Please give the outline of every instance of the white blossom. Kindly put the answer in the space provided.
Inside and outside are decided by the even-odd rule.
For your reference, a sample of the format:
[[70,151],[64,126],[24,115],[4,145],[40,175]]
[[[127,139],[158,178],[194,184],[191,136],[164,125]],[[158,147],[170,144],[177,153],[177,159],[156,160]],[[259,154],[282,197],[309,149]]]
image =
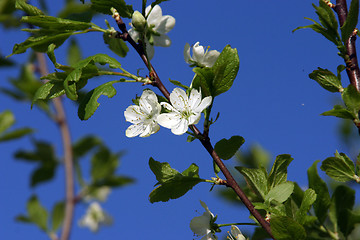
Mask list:
[[107,186],[103,186],[98,188],[97,188],[89,193],[88,191],[89,191],[87,187],[84,188],[83,192],[88,193],[84,196],[84,200],[88,202],[93,201],[91,200],[96,200],[101,202],[105,202],[107,198],[111,191],[111,188]]
[[139,105],[132,105],[128,107],[124,113],[126,120],[127,121],[133,124],[127,128],[126,133],[126,137],[134,137],[140,135],[140,137],[147,137],[157,132],[160,128],[157,122],[157,118],[161,110],[161,107],[159,103],[156,95],[153,91],[149,90],[144,90],[141,96],[139,101]]
[[83,227],[87,227],[92,231],[94,232],[98,231],[100,225],[108,225],[112,222],[110,217],[103,211],[101,207],[97,202],[94,202],[89,205],[85,215],[79,220],[79,225]]
[[145,41],[147,54],[150,60],[154,55],[154,50],[153,45],[157,46],[166,47],[170,46],[171,42],[170,38],[166,35],[175,25],[175,18],[169,15],[162,15],[162,10],[159,5],[155,5],[152,9],[150,5],[145,9],[146,25],[144,30],[139,29],[135,28],[132,28],[128,31],[132,38],[137,42],[140,38],[141,34],[144,34],[146,37]]
[[229,234],[228,239],[233,240],[246,240],[246,239],[237,226],[233,225],[231,225],[231,234]]
[[201,216],[195,217],[191,220],[190,225],[191,230],[198,236],[202,236],[201,240],[213,240],[217,239],[215,235],[212,233],[211,228],[211,221],[212,221],[214,217],[213,213],[212,213],[204,202],[200,200],[200,202],[203,207],[206,211]]
[[191,65],[191,66],[208,67],[212,67],[220,54],[221,53],[216,50],[214,50],[208,51],[208,47],[205,52],[205,50],[203,46],[199,45],[199,42],[196,42],[192,47],[192,57],[190,54],[190,46],[187,42],[184,48],[184,56],[185,62]]
[[201,112],[211,104],[212,100],[211,96],[206,97],[201,100],[201,90],[192,89],[188,98],[185,91],[179,88],[175,88],[170,95],[170,100],[171,104],[164,102],[160,104],[172,112],[160,114],[157,119],[158,123],[162,126],[171,129],[172,133],[177,135],[181,135],[185,133],[188,129],[189,125],[197,124],[199,121],[201,116]]

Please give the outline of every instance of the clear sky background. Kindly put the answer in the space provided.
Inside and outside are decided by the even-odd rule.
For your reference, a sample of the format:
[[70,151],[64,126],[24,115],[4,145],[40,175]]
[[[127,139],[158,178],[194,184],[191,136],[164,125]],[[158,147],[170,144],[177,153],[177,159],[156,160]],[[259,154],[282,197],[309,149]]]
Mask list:
[[[289,153],[295,159],[288,168],[290,181],[297,181],[303,187],[307,186],[306,171],[315,160],[324,160],[337,150],[346,152],[347,148],[340,141],[337,133],[339,122],[335,117],[324,117],[319,114],[331,109],[338,96],[325,91],[314,81],[308,78],[308,74],[319,66],[336,72],[336,66],[344,63],[337,55],[337,48],[320,35],[310,30],[291,31],[297,27],[312,24],[303,17],[317,19],[312,4],[319,2],[286,0],[270,1],[217,0],[197,1],[185,0],[179,1],[171,0],[162,4],[163,14],[175,17],[176,25],[169,35],[173,44],[168,48],[157,48],[152,62],[165,85],[171,92],[174,87],[167,79],[171,78],[189,86],[193,76],[191,68],[184,62],[183,49],[186,42],[191,45],[196,42],[220,51],[228,44],[237,49],[240,57],[240,70],[232,88],[228,92],[217,97],[214,103],[213,114],[220,112],[220,117],[211,129],[210,136],[214,144],[220,139],[238,135],[244,136],[246,142],[241,149],[247,149],[253,144],[258,143],[272,154],[273,160],[278,154]],[[231,205],[215,195],[215,191],[209,192],[210,184],[201,183],[181,198],[164,203],[150,203],[147,198],[157,180],[148,166],[149,156],[160,162],[169,162],[173,168],[182,171],[195,162],[200,168],[200,177],[210,179],[212,175],[212,159],[199,142],[186,143],[186,135],[176,136],[164,127],[156,134],[148,138],[137,138],[130,139],[125,136],[125,130],[129,125],[122,114],[136,94],[140,95],[144,87],[139,84],[116,84],[117,95],[111,99],[102,96],[100,107],[88,121],[80,121],[77,116],[77,109],[70,100],[65,100],[66,111],[74,141],[87,134],[97,135],[114,151],[126,151],[117,173],[136,178],[136,183],[112,192],[103,207],[114,219],[114,225],[102,228],[96,235],[87,229],[77,227],[77,222],[85,212],[86,205],[76,206],[74,226],[71,239],[99,239],[114,240],[125,239],[173,240],[194,239],[193,234],[189,227],[190,220],[204,211],[199,202],[204,201],[213,213],[219,215],[217,223],[249,222],[247,210],[240,205]],[[29,188],[29,177],[35,166],[21,161],[14,160],[13,153],[19,149],[33,150],[30,138],[0,144],[1,155],[0,180],[1,197],[0,232],[1,239],[49,239],[36,227],[15,222],[13,217],[26,211],[26,203],[29,196],[35,192],[47,208],[51,208],[54,202],[62,199],[64,195],[64,177],[63,168],[59,169],[53,182],[42,184],[34,189]],[[36,109],[31,110],[29,104],[20,104],[0,94],[0,111],[11,108],[17,119],[16,127],[30,126],[36,129],[35,137],[39,140],[53,141],[59,156],[62,152],[59,132],[55,125]],[[102,52],[118,59],[126,70],[136,73],[136,69],[145,67],[132,48],[125,59],[119,58],[104,46],[100,32],[76,36],[80,43],[84,58]],[[27,33],[0,29],[0,50],[3,55],[10,55],[14,43],[24,42]],[[6,79],[19,76],[14,69],[0,69],[0,87],[10,87]],[[108,19],[111,25],[116,27],[115,22],[108,15],[99,15],[93,21],[105,28],[104,19]],[[64,45],[55,51],[59,63],[66,63],[64,58],[68,43]],[[62,5],[62,1],[50,1],[50,14],[55,14]],[[92,79],[87,89],[117,78]],[[29,54],[12,56],[15,61],[23,61]],[[141,0],[134,1],[134,9],[141,9]],[[83,159],[84,171],[89,167],[89,159]],[[235,160],[227,160],[226,165],[232,166]],[[343,82],[348,82],[347,77],[343,73]],[[223,229],[222,236],[230,229]]]

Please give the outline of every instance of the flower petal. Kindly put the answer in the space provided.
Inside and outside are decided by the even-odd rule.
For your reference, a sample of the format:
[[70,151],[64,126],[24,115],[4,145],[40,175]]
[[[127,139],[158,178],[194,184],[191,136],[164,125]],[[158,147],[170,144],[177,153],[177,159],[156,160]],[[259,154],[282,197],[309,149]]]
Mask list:
[[[160,6],[159,5],[155,5],[151,11],[147,19],[148,24],[150,25],[152,24],[156,26],[160,23],[162,16],[162,11]],[[151,8],[151,5],[149,5],[145,10],[145,16],[148,15],[149,12]]]
[[136,124],[129,126],[126,130],[126,136],[130,138],[135,137],[142,133],[143,133],[146,128],[146,125],[145,125],[141,123],[137,124]]
[[198,107],[201,102],[201,90],[200,92],[195,89],[192,89],[190,93],[189,100],[189,105],[191,109],[196,109],[194,108]]
[[148,137],[152,134],[156,133],[160,129],[159,125],[155,123],[151,123],[151,124],[146,125],[146,127],[143,132],[143,133],[140,134],[140,137]]
[[191,230],[196,234],[201,236],[207,234],[209,229],[210,229],[210,219],[207,217],[202,215],[202,216],[195,217],[191,220],[190,225]]
[[174,112],[169,112],[171,113],[166,113],[160,114],[157,118],[158,124],[159,124],[164,127],[172,129],[170,128],[172,128],[180,123],[181,119],[179,114]]
[[204,66],[208,67],[212,67],[216,61],[220,54],[221,53],[215,50],[212,50],[205,53],[203,63]]
[[179,88],[175,88],[170,95],[170,101],[171,103],[174,108],[180,111],[183,111],[188,104],[188,98],[185,91],[183,89]]
[[197,124],[200,120],[201,116],[201,113],[192,113],[190,117],[188,119],[188,123],[189,125],[193,125]]
[[164,15],[166,16],[162,16],[160,21],[156,27],[153,29],[157,32],[161,34],[165,34],[172,30],[175,25],[175,18],[169,15]]
[[131,28],[128,32],[133,40],[136,42],[138,42],[138,41],[140,37],[140,33],[135,30],[136,29]]
[[170,104],[166,102],[161,102],[160,105],[164,107],[165,109],[176,112],[178,111]]
[[193,110],[198,113],[200,113],[211,104],[212,100],[212,97],[210,96],[206,97],[201,101],[201,102],[199,106],[198,106],[194,109]]
[[124,114],[126,121],[130,122],[134,124],[136,124],[142,122],[144,120],[145,116],[141,111],[139,106],[135,105],[131,105],[125,110]]
[[153,38],[155,47],[156,46],[165,47],[169,47],[171,45],[171,41],[169,37],[167,35],[163,34],[159,35],[161,36],[155,36],[154,34]]
[[199,42],[196,42],[193,47],[193,57],[194,61],[199,62],[197,63],[202,63],[204,58],[204,50],[203,46],[199,45]]
[[146,43],[146,52],[149,59],[150,61],[154,56],[154,52],[155,54],[154,48],[147,40]]
[[190,60],[192,60],[192,57],[190,55],[190,47],[189,43],[186,43],[184,49],[183,56],[184,54],[184,59],[186,63],[191,64]]
[[179,123],[175,126],[172,129],[171,127],[171,132],[176,135],[181,135],[185,133],[188,129],[188,121],[183,118],[181,118]]

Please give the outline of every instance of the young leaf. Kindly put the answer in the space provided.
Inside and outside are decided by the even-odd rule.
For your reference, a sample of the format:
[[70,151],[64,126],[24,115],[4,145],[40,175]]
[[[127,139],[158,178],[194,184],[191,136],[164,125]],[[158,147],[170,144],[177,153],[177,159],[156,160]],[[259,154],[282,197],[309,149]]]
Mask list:
[[63,220],[64,220],[65,210],[65,203],[62,201],[60,201],[55,204],[52,210],[52,218],[51,216],[52,222],[52,226],[51,228],[53,232],[57,231],[62,224]]
[[116,95],[116,90],[112,85],[119,81],[112,81],[106,83],[99,86],[87,93],[85,97],[81,100],[78,110],[78,115],[81,120],[88,120],[94,113],[99,106],[101,104],[96,100],[102,95],[104,95],[110,98],[111,98]]
[[168,163],[162,163],[158,162],[151,158],[150,157],[149,164],[151,169],[155,175],[158,182],[156,185],[161,184],[153,190],[149,196],[151,204],[152,203],[161,201],[165,202],[171,199],[175,199],[180,197],[193,188],[197,184],[202,181],[198,174],[199,169],[197,165],[191,163],[190,167],[181,173],[174,169],[172,169]]
[[73,154],[75,159],[82,157],[88,153],[90,151],[99,146],[101,146],[102,142],[101,139],[100,139],[95,136],[93,136],[89,135],[89,136],[82,137],[82,138],[76,141],[73,145]]
[[33,25],[37,26],[43,29],[48,29],[54,31],[62,32],[69,31],[75,31],[84,30],[91,27],[91,24],[87,22],[83,22],[66,19],[43,15],[39,15],[37,16],[23,16],[21,20],[23,22]]
[[360,109],[360,94],[353,85],[350,85],[346,88],[345,88],[342,94],[342,98],[347,108],[352,114],[355,119],[357,119],[359,118],[358,114]]
[[222,158],[223,160],[227,160],[233,157],[238,150],[245,141],[243,137],[239,136],[233,136],[228,140],[224,138],[215,144],[215,150],[221,159]]
[[15,4],[15,8],[21,10],[25,12],[29,15],[31,16],[44,15],[44,13],[39,9],[34,6],[31,5],[26,3],[28,1],[24,0],[16,0]]
[[7,132],[3,134],[0,134],[0,142],[5,141],[14,140],[22,137],[26,135],[30,134],[34,132],[33,129],[29,128],[20,128],[13,131]]
[[266,195],[268,192],[268,179],[267,175],[265,171],[261,169],[254,169],[242,167],[235,167],[245,178],[247,183],[250,187],[260,199],[264,199]]
[[277,216],[270,218],[270,224],[272,233],[276,239],[281,240],[286,240],[290,239],[295,240],[301,240],[306,239],[306,234],[305,230],[302,225],[290,218],[285,216]]
[[109,49],[119,56],[121,57],[125,57],[126,56],[129,49],[126,44],[123,40],[119,38],[115,38],[109,37],[108,33],[104,33],[103,35],[104,43],[108,45]]
[[131,18],[134,11],[132,7],[132,5],[127,5],[125,1],[123,0],[91,0],[92,4],[91,8],[98,12],[110,15],[112,15],[112,12],[109,10],[113,7],[118,11],[121,17],[130,18]]
[[15,118],[12,112],[8,110],[6,110],[0,113],[0,133],[4,132],[6,130],[12,126],[15,122]]
[[92,182],[102,181],[102,180],[112,176],[114,173],[119,164],[118,159],[120,156],[120,154],[113,154],[107,147],[103,146],[101,146],[97,152],[92,156],[91,161],[91,172]]
[[341,37],[344,44],[345,44],[355,29],[358,22],[359,8],[359,0],[351,0],[351,2],[348,15],[345,22],[341,28]]
[[326,69],[318,68],[318,70],[314,70],[313,72],[309,74],[309,77],[317,82],[325,89],[331,92],[341,92],[343,89],[340,79],[330,71]]
[[190,89],[189,88],[188,86],[181,84],[181,82],[174,80],[169,79],[170,82],[176,86],[178,86],[185,89],[186,90]]
[[310,209],[312,205],[315,201],[317,197],[317,195],[313,189],[307,189],[304,193],[303,201],[302,202],[300,207],[296,213],[296,214],[295,218],[297,222],[303,225],[306,223],[307,216],[308,216],[307,214]]
[[273,188],[274,187],[279,184],[283,183],[287,181],[287,168],[292,161],[294,159],[288,154],[283,154],[277,156],[273,165],[270,173],[268,179],[269,189]]
[[320,161],[315,161],[311,167],[309,168],[307,172],[308,176],[309,188],[313,189],[317,195],[316,200],[314,204],[314,210],[319,222],[322,224],[325,220],[327,217],[327,213],[330,206],[330,202],[331,202],[328,188],[326,184],[319,176],[317,170],[317,163]]
[[339,185],[335,190],[332,197],[332,203],[331,210],[329,214],[330,215],[332,216],[333,221],[335,220],[341,231],[344,235],[344,236],[348,236],[350,234],[354,227],[353,223],[351,220],[351,216],[352,216],[351,212],[353,208],[355,200],[355,191],[352,189],[346,186],[342,185]]
[[80,61],[82,57],[81,56],[81,51],[79,45],[75,39],[73,37],[70,42],[70,44],[67,51],[67,62],[70,66],[74,66],[76,63]]
[[41,205],[38,199],[34,194],[28,201],[27,206],[28,217],[31,222],[35,224],[42,230],[46,232],[48,229],[47,225],[48,217],[48,213],[46,209]]
[[213,84],[214,74],[211,68],[201,68],[197,67],[192,70],[196,73],[192,83],[192,88],[195,89],[199,90],[201,87],[202,95],[205,96],[214,96],[213,89]]
[[334,157],[330,157],[324,160],[320,168],[329,176],[335,180],[337,181],[344,182],[345,182],[357,179],[356,178],[354,163],[344,154],[342,154]]
[[212,68],[211,68],[214,73],[214,79],[212,84],[213,88],[213,92],[212,96],[214,97],[229,90],[231,87],[237,75],[239,68],[239,57],[236,48],[231,48],[228,44],[220,54]]
[[266,195],[264,199],[267,202],[272,202],[272,200],[277,201],[275,202],[281,203],[285,202],[290,196],[292,193],[294,188],[294,184],[291,182],[285,182],[280,184],[279,184],[272,188]]
[[340,105],[335,105],[333,109],[325,112],[320,115],[327,116],[333,116],[345,119],[348,119],[353,120],[354,118],[353,113],[346,109]]
[[150,5],[153,7],[156,5],[158,5],[163,2],[168,1],[170,0],[156,0]]

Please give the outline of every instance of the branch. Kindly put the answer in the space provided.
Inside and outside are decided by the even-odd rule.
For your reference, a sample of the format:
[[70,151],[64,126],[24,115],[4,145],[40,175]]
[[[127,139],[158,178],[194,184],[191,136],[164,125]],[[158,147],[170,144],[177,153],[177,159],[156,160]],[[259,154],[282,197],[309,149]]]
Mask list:
[[[192,125],[190,127],[196,135],[200,135],[204,137],[204,139],[199,139],[205,148],[209,153],[215,162],[219,167],[226,178],[227,186],[232,188],[250,212],[257,220],[259,223],[274,240],[273,234],[272,236],[270,225],[261,215],[254,207],[254,206],[244,193],[231,174],[215,151],[210,141],[210,138],[206,136],[199,131],[196,126]],[[132,46],[138,53],[146,66],[148,66],[150,73],[150,77],[153,81],[152,85],[158,88],[169,101],[170,99],[170,95],[168,91],[161,81],[153,66],[151,64],[147,59],[143,48],[141,44],[137,44],[131,37],[128,33],[126,26],[117,12],[114,12],[113,16],[119,28],[122,33],[117,36],[121,38],[125,41],[128,41]]]
[[[55,121],[60,129],[62,139],[64,155],[65,177],[65,188],[66,196],[65,215],[64,219],[62,232],[60,240],[68,240],[70,235],[73,219],[75,201],[74,200],[74,191],[73,160],[73,156],[71,139],[70,132],[61,98],[54,98],[52,101],[54,105],[55,111]],[[36,56],[39,63],[39,70],[41,75],[44,76],[48,75],[48,71],[45,57],[43,53],[36,53]]]
[[[350,59],[345,60],[346,66],[346,71],[349,78],[351,84],[356,88],[359,93],[360,91],[360,71],[357,58],[356,46],[355,45],[356,38],[356,34],[352,34],[346,42],[345,45],[347,53],[348,58]],[[347,18],[348,12],[346,0],[336,0],[336,4],[334,7],[334,11],[337,13],[339,21],[341,27],[343,26]]]

